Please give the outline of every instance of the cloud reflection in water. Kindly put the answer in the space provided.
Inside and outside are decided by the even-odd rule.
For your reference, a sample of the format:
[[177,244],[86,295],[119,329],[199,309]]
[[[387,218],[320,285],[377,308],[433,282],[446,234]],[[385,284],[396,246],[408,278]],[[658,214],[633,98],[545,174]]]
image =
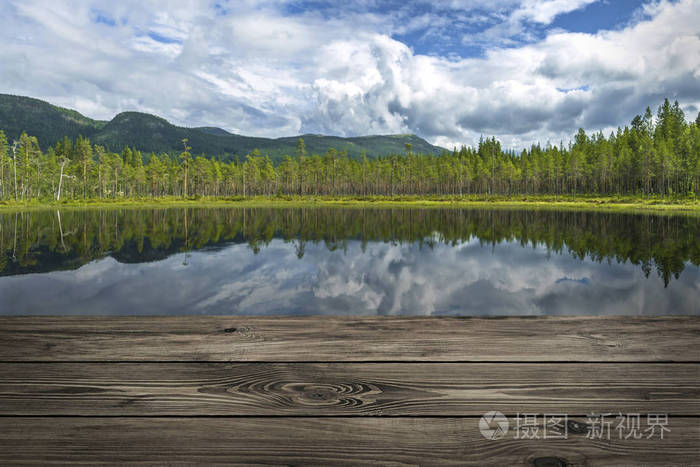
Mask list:
[[348,240],[346,249],[331,251],[323,244],[306,244],[303,258],[297,258],[297,243],[274,239],[256,255],[246,244],[233,244],[221,249],[177,254],[158,262],[123,264],[110,257],[87,264],[74,271],[57,271],[0,278],[0,314],[26,315],[37,314],[153,315],[224,314],[269,315],[273,314],[420,315],[581,315],[620,314],[631,315],[700,314],[700,268],[688,263],[681,277],[665,287],[662,279],[653,273],[647,279],[638,265],[577,259],[568,254],[548,254],[546,247],[524,248],[517,242],[483,246],[476,240],[449,245],[437,243],[431,248],[424,244],[371,242],[363,249],[360,241]]

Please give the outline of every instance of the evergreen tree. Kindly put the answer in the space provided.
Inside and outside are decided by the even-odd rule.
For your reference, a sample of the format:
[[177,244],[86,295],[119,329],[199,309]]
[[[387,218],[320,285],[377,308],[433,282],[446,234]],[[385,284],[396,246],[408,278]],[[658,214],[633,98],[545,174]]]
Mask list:
[[192,161],[192,157],[189,151],[192,148],[187,145],[188,139],[186,138],[182,140],[183,147],[183,151],[179,156],[182,163],[184,173],[183,192],[183,197],[188,197],[188,172]]

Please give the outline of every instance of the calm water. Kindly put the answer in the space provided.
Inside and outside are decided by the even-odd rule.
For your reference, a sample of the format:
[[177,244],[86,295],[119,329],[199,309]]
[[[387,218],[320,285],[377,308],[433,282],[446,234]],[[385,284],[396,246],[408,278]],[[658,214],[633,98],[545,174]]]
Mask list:
[[8,213],[0,214],[0,315],[65,314],[96,315],[241,314],[568,315],[626,314],[631,315],[700,314],[700,217],[639,215],[583,212],[437,209],[274,209],[72,210]]

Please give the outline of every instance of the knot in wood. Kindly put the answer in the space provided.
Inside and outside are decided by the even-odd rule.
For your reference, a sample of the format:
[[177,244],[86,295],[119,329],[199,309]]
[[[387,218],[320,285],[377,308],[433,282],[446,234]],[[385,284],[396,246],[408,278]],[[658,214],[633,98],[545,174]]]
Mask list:
[[319,384],[315,383],[311,384],[287,385],[287,390],[291,390],[296,396],[293,398],[299,403],[307,405],[319,405],[353,406],[360,405],[361,401],[355,396],[359,390],[351,385],[337,384]]
[[573,420],[568,420],[567,424],[568,432],[576,434],[586,434],[588,431],[588,424],[584,423]]
[[542,458],[537,458],[533,460],[533,465],[536,467],[568,467],[568,462],[562,458],[554,457],[540,457]]
[[339,393],[338,388],[328,385],[310,385],[304,387],[301,392],[301,396],[307,399],[314,401],[330,401],[337,400]]

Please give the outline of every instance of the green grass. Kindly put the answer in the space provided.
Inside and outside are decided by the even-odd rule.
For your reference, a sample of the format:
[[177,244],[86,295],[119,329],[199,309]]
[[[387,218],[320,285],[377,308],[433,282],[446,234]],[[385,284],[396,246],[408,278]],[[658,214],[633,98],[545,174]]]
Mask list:
[[527,196],[504,196],[471,195],[462,197],[456,196],[317,196],[228,197],[224,198],[203,197],[181,198],[176,197],[156,198],[131,198],[49,201],[30,201],[24,202],[0,201],[0,211],[38,209],[73,208],[97,208],[122,207],[135,208],[164,207],[311,207],[319,206],[362,207],[444,207],[544,209],[562,209],[612,211],[679,212],[700,212],[700,201],[692,198],[675,199],[645,198],[630,196],[603,197],[593,196],[560,196],[556,197],[547,195]]

